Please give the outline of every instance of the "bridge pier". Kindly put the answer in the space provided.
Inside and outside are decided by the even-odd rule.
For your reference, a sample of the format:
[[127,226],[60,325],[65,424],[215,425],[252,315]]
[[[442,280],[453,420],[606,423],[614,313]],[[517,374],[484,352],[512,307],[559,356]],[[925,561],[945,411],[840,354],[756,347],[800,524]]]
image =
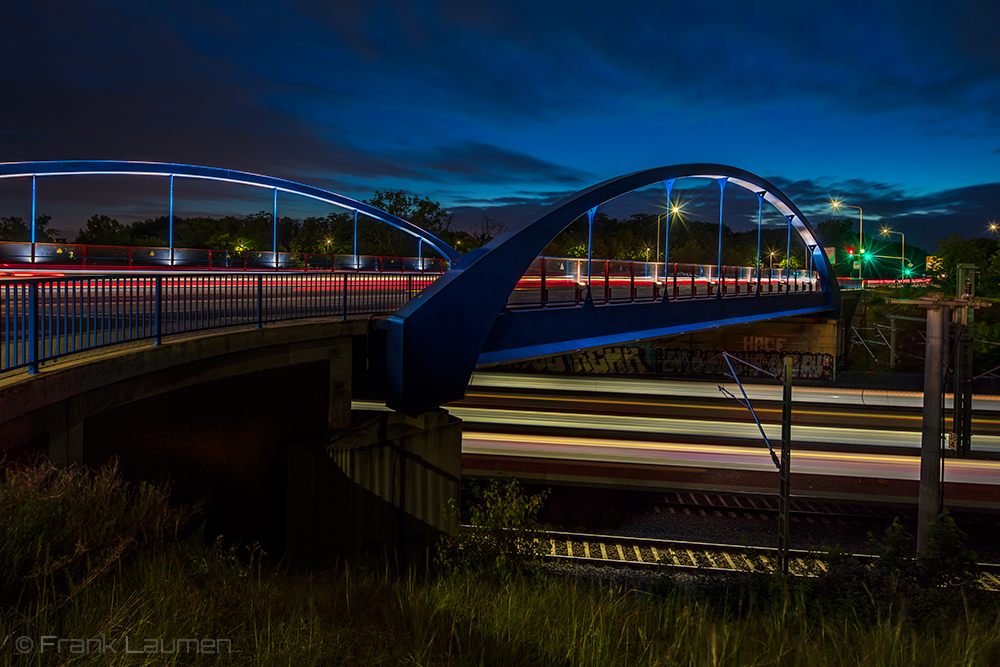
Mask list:
[[[206,535],[259,543],[272,555],[283,555],[287,534],[300,543],[316,544],[301,529],[307,518],[334,548],[334,555],[299,549],[314,563],[328,563],[344,555],[365,553],[361,546],[375,540],[394,549],[421,538],[427,546],[444,530],[443,509],[448,497],[457,499],[460,470],[460,423],[439,409],[412,417],[394,414],[356,415],[351,411],[352,391],[373,383],[372,377],[354,374],[384,367],[384,361],[365,357],[384,353],[384,347],[371,344],[368,318],[343,321],[337,318],[172,338],[161,345],[139,342],[41,366],[38,375],[19,374],[0,378],[0,453],[8,463],[26,462],[42,453],[58,466],[85,465],[96,468],[117,456],[123,476],[130,481],[170,481],[174,501],[207,503]],[[321,511],[303,507],[301,490],[327,484],[316,500],[335,496],[347,504],[339,509],[325,505]],[[334,458],[326,451],[336,442],[368,442]],[[364,477],[360,471],[386,466],[388,477]],[[303,455],[313,457],[314,468],[300,466]],[[285,511],[288,500],[297,503],[295,513]]]
[[327,444],[292,447],[287,458],[286,553],[293,564],[312,569],[328,567],[339,561],[386,557],[400,565],[425,566],[438,539],[452,529],[446,509],[448,500],[458,500],[461,471],[461,421],[440,408],[411,417],[400,413],[355,411],[353,427],[333,434]]

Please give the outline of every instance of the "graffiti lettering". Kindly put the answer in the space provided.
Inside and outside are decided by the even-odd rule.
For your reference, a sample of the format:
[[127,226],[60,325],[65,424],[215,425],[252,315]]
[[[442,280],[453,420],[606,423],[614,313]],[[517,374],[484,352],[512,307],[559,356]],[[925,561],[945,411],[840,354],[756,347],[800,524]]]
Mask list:
[[[503,368],[511,370],[560,373],[613,374],[647,374],[645,373],[719,375],[729,372],[721,350],[710,350],[635,346],[631,347],[610,347],[579,351],[553,357],[503,364]],[[734,356],[763,371],[776,376],[780,375],[783,356],[790,356],[793,361],[793,377],[804,379],[833,379],[834,359],[832,354],[801,352],[779,352],[785,342],[779,338],[759,345],[755,342],[750,350],[729,352]],[[738,371],[741,377],[760,377],[763,373],[742,364]],[[777,349],[767,350],[768,345]]]

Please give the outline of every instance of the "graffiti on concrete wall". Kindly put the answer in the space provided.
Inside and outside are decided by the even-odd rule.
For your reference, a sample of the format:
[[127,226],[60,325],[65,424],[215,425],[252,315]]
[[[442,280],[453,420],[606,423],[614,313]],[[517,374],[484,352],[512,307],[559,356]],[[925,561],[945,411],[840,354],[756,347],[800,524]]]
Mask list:
[[637,346],[629,347],[611,347],[577,351],[558,356],[505,364],[504,368],[515,370],[527,370],[557,372],[598,373],[630,374],[635,373],[651,373],[652,369],[645,359],[645,350]]
[[[802,352],[734,351],[729,353],[762,371],[743,365],[738,372],[742,377],[760,377],[764,375],[761,371],[776,375],[780,374],[783,356],[791,356],[793,363],[793,377],[805,379],[833,379],[834,365],[834,357],[830,354]],[[714,375],[728,372],[728,368],[720,350],[656,348],[654,356],[654,372],[672,374],[709,374]]]
[[[605,374],[648,374],[719,375],[729,371],[719,349],[706,350],[683,348],[664,348],[651,345],[635,345],[598,348],[573,352],[553,357],[503,364],[503,368],[511,370],[560,373]],[[775,375],[780,373],[783,356],[791,356],[793,361],[793,377],[804,379],[832,379],[834,371],[834,355],[825,353],[768,351],[764,349],[731,351],[732,355],[762,370]],[[739,370],[740,377],[761,377],[764,373],[744,365]]]

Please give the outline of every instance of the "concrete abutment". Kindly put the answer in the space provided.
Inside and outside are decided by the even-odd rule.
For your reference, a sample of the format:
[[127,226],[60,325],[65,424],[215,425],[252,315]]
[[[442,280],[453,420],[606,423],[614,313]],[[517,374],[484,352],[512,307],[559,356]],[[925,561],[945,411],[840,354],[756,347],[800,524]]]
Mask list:
[[[401,548],[405,558],[409,544],[431,544],[444,529],[443,512],[448,497],[457,500],[462,426],[441,409],[413,417],[388,413],[373,415],[351,414],[351,398],[358,366],[357,350],[367,348],[368,320],[334,320],[295,323],[176,337],[157,347],[148,341],[117,346],[47,364],[38,375],[17,374],[0,380],[0,451],[11,464],[42,454],[59,466],[82,464],[94,467],[118,457],[123,476],[130,481],[171,482],[172,498],[183,503],[206,502],[206,534],[259,543],[271,554],[287,553],[307,565],[321,565],[343,557],[360,557],[374,549]],[[300,466],[304,451],[327,457],[309,466]],[[309,507],[305,489],[312,489],[317,506]],[[339,499],[343,508],[320,503],[325,498]]]

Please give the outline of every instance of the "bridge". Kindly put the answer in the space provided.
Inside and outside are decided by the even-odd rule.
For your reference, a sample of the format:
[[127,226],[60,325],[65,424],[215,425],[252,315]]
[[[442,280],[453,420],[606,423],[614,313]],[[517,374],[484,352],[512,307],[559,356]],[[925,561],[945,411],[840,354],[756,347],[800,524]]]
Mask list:
[[[827,259],[804,215],[787,196],[767,181],[743,170],[717,164],[690,164],[646,170],[605,181],[548,207],[464,258],[461,266],[447,273],[389,318],[389,406],[402,412],[415,412],[460,398],[476,365],[557,354],[564,351],[662,336],[718,326],[789,316],[839,311],[839,290]],[[720,186],[720,230],[717,269],[719,287],[707,294],[708,299],[674,298],[676,290],[665,289],[646,302],[613,303],[609,298],[600,303],[594,300],[593,263],[589,256],[585,300],[578,307],[554,309],[545,306],[515,310],[507,305],[508,297],[546,245],[579,216],[587,215],[591,230],[598,207],[618,197],[651,184],[663,182],[668,202],[673,184],[680,178],[711,178]],[[810,276],[814,267],[819,277],[819,290],[726,293],[722,260],[723,198],[727,184],[746,189],[758,196],[758,226],[765,201],[779,211],[786,220],[790,249],[793,229],[808,250]]]
[[[7,405],[0,415],[0,430],[5,448],[43,440],[70,453],[91,445],[120,440],[110,415],[124,420],[126,406],[142,404],[127,417],[148,438],[169,448],[172,434],[148,435],[152,422],[169,431],[173,422],[155,419],[162,409],[157,398],[171,391],[173,409],[185,414],[224,390],[236,396],[228,419],[232,451],[249,456],[242,444],[260,437],[261,423],[245,417],[244,406],[289,425],[308,422],[312,431],[290,430],[296,438],[339,438],[336,471],[323,473],[330,456],[306,453],[288,459],[299,475],[347,476],[364,487],[363,498],[377,497],[401,510],[403,494],[356,479],[358,448],[373,438],[415,438],[414,445],[390,445],[388,452],[411,452],[394,465],[412,466],[431,496],[444,498],[457,490],[455,424],[440,417],[436,407],[462,397],[475,367],[733,324],[797,315],[838,313],[839,291],[826,258],[804,216],[787,197],[767,181],[740,169],[712,164],[682,165],[648,170],[612,179],[562,200],[464,256],[410,223],[335,193],[269,177],[211,168],[151,163],[61,162],[0,164],[0,178],[46,178],[76,174],[130,174],[223,180],[311,197],[380,220],[428,244],[449,263],[443,275],[401,268],[391,272],[365,271],[360,265],[303,267],[283,262],[276,243],[264,265],[236,272],[176,266],[183,258],[172,245],[162,257],[172,270],[45,276],[0,280],[0,390]],[[539,256],[550,240],[583,215],[591,227],[600,206],[638,188],[662,182],[668,202],[675,181],[685,178],[712,178],[718,182],[720,198],[720,250],[715,263],[638,262]],[[794,272],[722,265],[723,198],[728,186],[744,188],[757,196],[759,230],[764,203],[777,209],[785,220],[789,250],[795,233],[809,260],[806,271]],[[386,403],[397,411],[394,419],[355,441],[350,411],[351,374],[385,370]],[[284,394],[274,397],[284,412],[270,410],[254,388],[254,372]],[[104,355],[90,362],[84,356],[126,344],[128,363]],[[316,395],[329,397],[322,421],[306,417],[303,406],[318,407]],[[235,332],[200,344],[191,335],[229,328]],[[437,509],[419,519],[425,524],[445,529]],[[36,274],[44,268],[33,242],[28,263]],[[271,324],[302,319],[302,335]],[[433,444],[428,433],[449,433],[449,446]],[[273,434],[276,452],[285,451],[289,435]],[[357,316],[389,315],[359,328]],[[207,382],[197,401],[190,397],[199,377]],[[258,426],[243,429],[231,424],[234,415]],[[252,354],[266,354],[268,362],[257,368]],[[288,502],[306,508],[319,496]],[[259,470],[276,468],[275,452]],[[74,392],[87,392],[87,401],[74,400]],[[46,381],[32,391],[32,376]],[[28,377],[11,373],[25,367]],[[150,340],[153,348],[133,347]],[[296,372],[310,379],[295,382]]]

